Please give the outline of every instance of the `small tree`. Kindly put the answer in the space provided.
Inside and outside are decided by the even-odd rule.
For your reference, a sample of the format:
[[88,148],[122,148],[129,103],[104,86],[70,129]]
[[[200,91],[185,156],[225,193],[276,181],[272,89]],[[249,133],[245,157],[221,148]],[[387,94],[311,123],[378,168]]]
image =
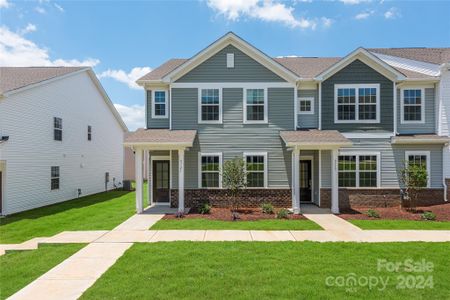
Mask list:
[[232,206],[233,218],[235,218],[235,212],[238,208],[238,197],[242,189],[243,189],[247,186],[246,181],[246,177],[245,164],[244,160],[236,156],[233,160],[226,161],[224,164],[222,174],[223,184],[226,189],[228,189],[231,195],[231,202]]
[[420,164],[409,163],[405,163],[404,167],[401,171],[401,179],[405,190],[404,199],[407,205],[402,201],[402,205],[403,207],[407,206],[410,210],[415,210],[417,205],[417,201],[419,196],[420,190],[427,186],[428,180],[428,174],[425,166]]

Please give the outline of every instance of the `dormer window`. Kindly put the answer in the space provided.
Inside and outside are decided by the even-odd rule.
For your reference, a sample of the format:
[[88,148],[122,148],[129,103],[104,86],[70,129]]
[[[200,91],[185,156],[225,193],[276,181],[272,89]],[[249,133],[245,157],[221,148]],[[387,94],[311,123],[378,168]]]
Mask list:
[[168,114],[167,113],[168,108],[167,99],[167,91],[163,90],[155,90],[154,92],[153,90],[152,105],[152,118],[167,118]]

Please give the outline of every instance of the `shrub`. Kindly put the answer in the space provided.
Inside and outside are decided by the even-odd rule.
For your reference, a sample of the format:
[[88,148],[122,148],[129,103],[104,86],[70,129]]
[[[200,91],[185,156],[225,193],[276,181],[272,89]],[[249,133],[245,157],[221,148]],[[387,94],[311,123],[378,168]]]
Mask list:
[[229,190],[231,197],[232,207],[232,211],[237,210],[239,204],[238,197],[242,189],[247,187],[246,178],[245,161],[241,158],[237,157],[232,160],[226,161],[223,166],[222,176],[223,184],[224,188]]
[[280,209],[277,214],[277,219],[287,219],[288,217],[289,212],[288,210],[283,208],[284,209]]
[[202,205],[199,210],[200,214],[210,214],[211,208],[212,207],[208,204],[206,203]]
[[419,164],[405,163],[404,167],[401,171],[401,181],[403,184],[405,190],[405,194],[402,202],[402,206],[408,208],[413,211],[416,210],[417,201],[419,197],[420,190],[427,186],[428,178],[427,170],[425,165]]
[[262,212],[265,214],[273,214],[274,212],[274,208],[272,204],[268,203],[263,203],[261,206]]
[[432,212],[430,211],[426,211],[428,212],[425,212],[421,215],[422,219],[427,220],[432,220],[432,221],[436,219],[436,215]]
[[380,216],[378,212],[372,209],[369,209],[367,212],[367,216],[373,218],[380,218]]

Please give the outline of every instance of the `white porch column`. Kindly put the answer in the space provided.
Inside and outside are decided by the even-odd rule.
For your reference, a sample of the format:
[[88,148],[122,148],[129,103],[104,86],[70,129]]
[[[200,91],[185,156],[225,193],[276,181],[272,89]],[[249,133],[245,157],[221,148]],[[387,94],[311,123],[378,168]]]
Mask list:
[[147,175],[147,194],[148,204],[150,207],[153,203],[152,194],[153,189],[152,182],[152,174],[151,157],[150,150],[148,150],[147,153],[147,160],[145,161],[147,172],[146,177]]
[[296,148],[293,151],[293,181],[292,186],[294,190],[293,208],[293,212],[296,214],[300,214],[300,174],[299,170],[300,158],[300,150]]
[[179,187],[178,188],[179,195],[178,196],[178,205],[179,203],[178,211],[180,212],[184,212],[184,162],[184,156],[185,152],[184,149],[180,149],[179,151],[178,149],[178,161],[179,159],[178,165],[179,169],[178,180]]
[[141,149],[135,149],[135,169],[136,191],[136,209],[137,213],[142,213],[143,211],[143,166],[142,162],[143,158],[143,150]]
[[339,201],[338,180],[338,151],[337,149],[333,149],[331,155],[331,209],[332,213],[337,214],[339,213]]

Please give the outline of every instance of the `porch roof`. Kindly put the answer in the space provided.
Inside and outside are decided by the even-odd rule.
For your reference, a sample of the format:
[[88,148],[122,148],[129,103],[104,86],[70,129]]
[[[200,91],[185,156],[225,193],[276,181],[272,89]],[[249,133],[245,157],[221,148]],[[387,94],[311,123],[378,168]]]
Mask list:
[[331,149],[346,146],[350,146],[352,145],[351,141],[344,136],[339,132],[335,130],[324,130],[311,129],[307,130],[287,131],[280,131],[280,135],[287,147],[315,148],[318,149]]
[[124,146],[129,147],[142,147],[164,149],[173,149],[191,147],[193,146],[193,143],[196,136],[197,132],[196,130],[180,130],[158,129],[144,129],[140,128],[134,132],[127,134],[124,141]]
[[405,135],[393,136],[391,139],[391,143],[394,144],[445,144],[450,142],[450,137],[448,136],[441,136],[434,134],[421,134],[417,135]]

